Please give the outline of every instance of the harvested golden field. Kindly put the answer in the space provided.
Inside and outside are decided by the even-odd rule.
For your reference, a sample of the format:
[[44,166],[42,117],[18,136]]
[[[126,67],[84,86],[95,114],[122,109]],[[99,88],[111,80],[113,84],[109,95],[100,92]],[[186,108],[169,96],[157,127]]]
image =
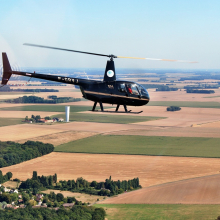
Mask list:
[[47,155],[37,158],[15,165],[7,167],[1,169],[4,174],[9,171],[13,173],[13,178],[18,178],[22,180],[25,180],[32,177],[33,171],[37,171],[39,175],[51,175],[57,172],[58,180],[62,180],[77,179],[78,177],[82,177],[89,181],[103,181],[111,176],[113,180],[127,180],[139,177],[141,185],[144,187],[191,178],[215,174],[219,173],[220,169],[220,159],[211,158],[198,158],[176,157],[145,156],[129,155],[92,154],[59,153],[54,152]]
[[[93,134],[96,133],[101,133],[131,129],[137,129],[142,127],[139,125],[132,125],[120,124],[106,123],[84,122],[71,122],[70,123],[66,123],[44,124],[24,124],[2,127],[0,127],[0,140],[2,141],[6,141],[10,140],[13,141],[30,140],[41,137],[45,140],[44,136],[54,134],[55,136],[51,136],[54,138],[58,133],[70,131],[71,132],[88,132]],[[63,136],[63,140],[65,140],[66,135]],[[60,138],[59,143],[61,143],[61,139]]]
[[0,127],[0,140],[3,141],[15,141],[15,142],[20,140],[27,139],[35,138],[41,136],[43,136],[59,132],[63,132],[63,130],[59,129],[54,130],[52,127],[52,125],[44,125],[44,124],[36,126],[31,124],[22,124],[18,125],[14,125],[10,126]]
[[62,132],[61,132],[45,135],[33,138],[19,140],[18,142],[21,143],[23,143],[29,140],[34,141],[40,141],[40,142],[53,144],[55,147],[62,144],[79,139],[80,139],[92,136],[97,134],[98,133],[90,132],[86,132],[68,131],[64,131]]
[[136,191],[125,193],[113,198],[110,198],[98,203],[111,204],[220,204],[220,184],[219,186],[220,178],[220,174],[214,175],[191,179],[169,183],[151,187],[144,188]]
[[[214,122],[220,119],[220,110],[217,108],[198,108],[182,107],[180,111],[172,112],[166,110],[167,107],[163,106],[150,106],[147,105],[138,107],[129,106],[128,109],[133,111],[134,112],[144,111],[142,113],[137,115],[137,117],[140,116],[166,117],[164,119],[142,122],[134,123],[137,125],[148,125],[154,127],[167,127],[165,126],[174,127],[188,127],[193,125],[194,124],[201,124],[210,122]],[[114,113],[107,113],[95,112],[91,114],[116,114]],[[120,113],[120,115],[126,115],[126,113]],[[82,114],[85,113],[89,113],[87,112],[81,112]]]
[[215,130],[219,130],[217,129],[220,128],[220,121],[215,121],[217,122],[213,122],[202,124],[199,126],[205,128],[210,128],[207,130],[213,129],[211,128],[215,128]]
[[[148,89],[149,95],[150,95],[150,99],[154,101],[184,101],[207,102],[211,102],[216,101],[220,102],[220,89],[215,89],[215,93],[213,94],[202,94],[190,93],[186,93],[186,91],[184,91],[184,89],[176,91],[168,92],[170,91],[156,91],[156,89]],[[208,97],[213,97],[211,98]]]
[[50,190],[41,191],[44,193],[50,194],[48,193],[52,192],[56,193],[54,194],[61,193],[65,196],[63,197],[74,197],[78,200],[84,203],[84,202],[92,204],[93,203],[97,202],[97,199],[102,200],[106,197],[102,196],[90,195],[89,194],[77,193],[68,191],[52,190],[48,189]]
[[0,92],[0,99],[5,100],[10,99],[14,99],[25,96],[30,96],[34,95],[30,93],[20,93],[14,94],[16,93],[10,94],[10,93],[2,95]]
[[8,181],[2,184],[4,187],[9,187],[7,188],[11,187],[9,188],[14,188],[14,189],[18,187],[18,186],[21,184],[16,181]]
[[[219,109],[209,108],[196,108],[182,107],[180,111],[174,112],[172,112],[166,111],[166,107],[160,106],[144,106],[144,112],[140,114],[143,115],[154,116],[156,115],[162,117],[167,117],[167,118],[159,120],[144,122],[140,122],[135,124],[143,125],[160,126],[182,127],[186,127],[190,126],[194,124],[201,124],[211,122],[213,122],[220,119],[220,111]],[[143,110],[143,107],[136,107],[135,110],[138,111],[141,109]]]
[[31,117],[31,115],[40,115],[42,117],[50,116],[58,114],[60,114],[60,112],[51,112],[35,111],[1,111],[0,115],[1,115],[2,118],[22,118],[24,119],[27,115],[30,119]]

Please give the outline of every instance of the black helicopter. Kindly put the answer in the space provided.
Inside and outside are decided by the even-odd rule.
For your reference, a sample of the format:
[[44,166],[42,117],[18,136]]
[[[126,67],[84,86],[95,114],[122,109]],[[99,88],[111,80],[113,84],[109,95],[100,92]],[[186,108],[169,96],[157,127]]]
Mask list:
[[[101,111],[104,111],[103,105],[102,103],[116,104],[117,106],[115,112],[118,112],[119,106],[123,105],[126,113],[130,113],[132,112],[127,110],[127,105],[132,106],[140,106],[145,105],[149,102],[150,98],[148,93],[146,89],[138,83],[127,81],[117,81],[116,78],[115,68],[113,58],[121,58],[144,59],[152,60],[173,61],[178,61],[176,60],[157,59],[147,58],[124,57],[112,55],[108,55],[86,52],[79,51],[60,48],[25,43],[24,45],[45,48],[67,51],[87,54],[101,56],[109,57],[110,58],[107,62],[103,81],[92,80],[86,79],[74,78],[62,76],[55,76],[43,74],[32,73],[16,71],[12,70],[6,53],[2,53],[3,66],[3,70],[2,85],[6,85],[10,78],[12,74],[20,75],[24,76],[37,78],[47,80],[60,82],[69,84],[73,84],[79,86],[83,96],[86,99],[93,101],[94,103],[92,110],[94,112],[98,102],[100,105]],[[184,60],[179,62],[185,62]],[[141,113],[142,112],[136,112]]]

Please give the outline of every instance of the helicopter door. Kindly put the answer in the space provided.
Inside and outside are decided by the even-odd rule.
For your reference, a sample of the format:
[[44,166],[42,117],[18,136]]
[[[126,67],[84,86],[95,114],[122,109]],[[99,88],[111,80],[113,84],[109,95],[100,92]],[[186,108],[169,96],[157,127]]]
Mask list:
[[134,97],[140,97],[140,94],[137,88],[136,84],[130,83],[126,83],[126,85],[127,91],[129,96]]

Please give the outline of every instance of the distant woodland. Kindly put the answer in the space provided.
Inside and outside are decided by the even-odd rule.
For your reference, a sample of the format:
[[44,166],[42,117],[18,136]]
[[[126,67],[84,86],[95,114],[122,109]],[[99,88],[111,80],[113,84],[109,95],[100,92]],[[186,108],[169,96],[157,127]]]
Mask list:
[[54,149],[54,146],[51,144],[45,144],[41,142],[28,141],[23,144],[16,143],[11,141],[3,142],[0,141],[0,168],[16,164],[47,154],[51,153]]
[[43,103],[52,104],[61,103],[72,102],[76,102],[81,100],[80,98],[64,97],[50,96],[53,98],[48,99],[40,98],[42,97],[32,96],[22,96],[24,97],[20,97],[15,99],[6,100],[5,102],[12,103]]
[[59,92],[59,90],[51,89],[11,89],[10,86],[6,85],[0,88],[0,92],[37,92],[35,93],[42,92]]
[[192,93],[207,94],[212,94],[216,92],[213,90],[209,90],[195,89],[187,89],[186,92],[188,93]]

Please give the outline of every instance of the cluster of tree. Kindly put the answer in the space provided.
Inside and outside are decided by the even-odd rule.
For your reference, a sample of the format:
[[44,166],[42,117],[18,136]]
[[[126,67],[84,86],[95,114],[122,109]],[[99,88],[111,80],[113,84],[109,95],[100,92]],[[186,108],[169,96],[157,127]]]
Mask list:
[[58,99],[58,97],[51,99],[45,99],[40,97],[34,96],[22,96],[24,97],[20,97],[15,99],[6,100],[5,102],[12,103],[41,103],[54,104],[59,103],[74,102],[82,100],[79,98],[63,97],[59,97]]
[[211,94],[216,92],[213,90],[208,90],[194,89],[187,89],[186,92],[189,93],[194,93],[207,94]]
[[3,176],[1,169],[0,171],[0,183],[3,183],[11,179],[13,175],[11,172],[8,172],[4,175]]
[[64,219],[73,219],[99,220],[104,220],[106,215],[105,210],[102,208],[98,208],[90,206],[74,206],[70,209],[63,208],[59,208],[58,210],[43,208],[33,208],[30,206],[25,207],[27,208],[13,210],[15,209],[10,209],[0,210],[0,219],[2,220],[15,219],[27,219],[31,220],[40,219],[57,220]]
[[11,141],[3,142],[0,141],[0,167],[4,167],[12,165],[38,157],[50,153],[54,150],[54,146],[51,144],[47,144],[40,142],[28,141],[23,144],[16,143]]
[[176,91],[179,89],[177,88],[170,88],[169,86],[165,85],[161,86],[161,87],[156,89],[156,91]]
[[52,191],[51,190],[50,194],[44,194],[43,200],[42,202],[48,206],[46,207],[60,207],[65,203],[74,203],[74,205],[86,205],[86,203],[81,203],[83,202],[79,201],[74,197],[69,197],[65,198],[62,193],[58,193],[56,194]]
[[181,108],[177,106],[169,106],[171,107],[167,107],[167,111],[177,111],[181,110]]
[[43,187],[50,189],[57,189],[65,191],[81,192],[89,194],[106,196],[110,196],[119,194],[124,192],[124,191],[136,189],[141,187],[139,183],[139,178],[135,178],[131,180],[116,181],[112,181],[111,178],[105,180],[105,182],[97,182],[95,181],[89,182],[81,177],[76,180],[71,180],[65,181],[67,180],[57,182],[57,174],[56,174],[52,176],[37,176],[37,172],[35,171],[34,170],[32,178],[22,182],[19,188],[20,189],[32,189],[36,191],[37,190],[41,189]]
[[60,181],[56,184],[55,188],[61,190],[67,190],[75,192],[81,192],[89,194],[105,196],[111,196],[119,194],[124,192],[125,191],[129,191],[135,189],[141,188],[140,184],[139,183],[139,178],[135,178],[131,180],[127,180],[119,181],[121,180],[116,181],[112,181],[111,178],[105,180],[105,182],[98,182],[94,181],[90,182],[87,181],[81,177],[82,178],[77,178],[77,180]]
[[19,187],[19,189],[37,189],[37,190],[43,187],[47,187],[52,186],[57,183],[57,174],[55,173],[54,175],[46,176],[37,176],[37,172],[35,171],[33,171],[33,175],[31,179],[27,179],[27,180],[22,182]]
[[56,103],[61,103],[72,102],[76,102],[82,100],[79,98],[65,97],[58,97],[54,95],[50,96],[48,96],[48,98],[53,100],[55,104]]
[[210,85],[204,84],[200,84],[196,86],[187,85],[189,86],[184,86],[184,89],[217,89],[220,87],[217,85]]
[[[42,119],[40,115],[35,115],[37,116],[33,115],[32,114],[31,118],[27,118],[29,117],[27,115],[24,120],[27,122],[28,121],[37,122],[35,123],[41,122],[40,119]],[[47,116],[43,118],[46,120],[51,120],[51,117]]]

